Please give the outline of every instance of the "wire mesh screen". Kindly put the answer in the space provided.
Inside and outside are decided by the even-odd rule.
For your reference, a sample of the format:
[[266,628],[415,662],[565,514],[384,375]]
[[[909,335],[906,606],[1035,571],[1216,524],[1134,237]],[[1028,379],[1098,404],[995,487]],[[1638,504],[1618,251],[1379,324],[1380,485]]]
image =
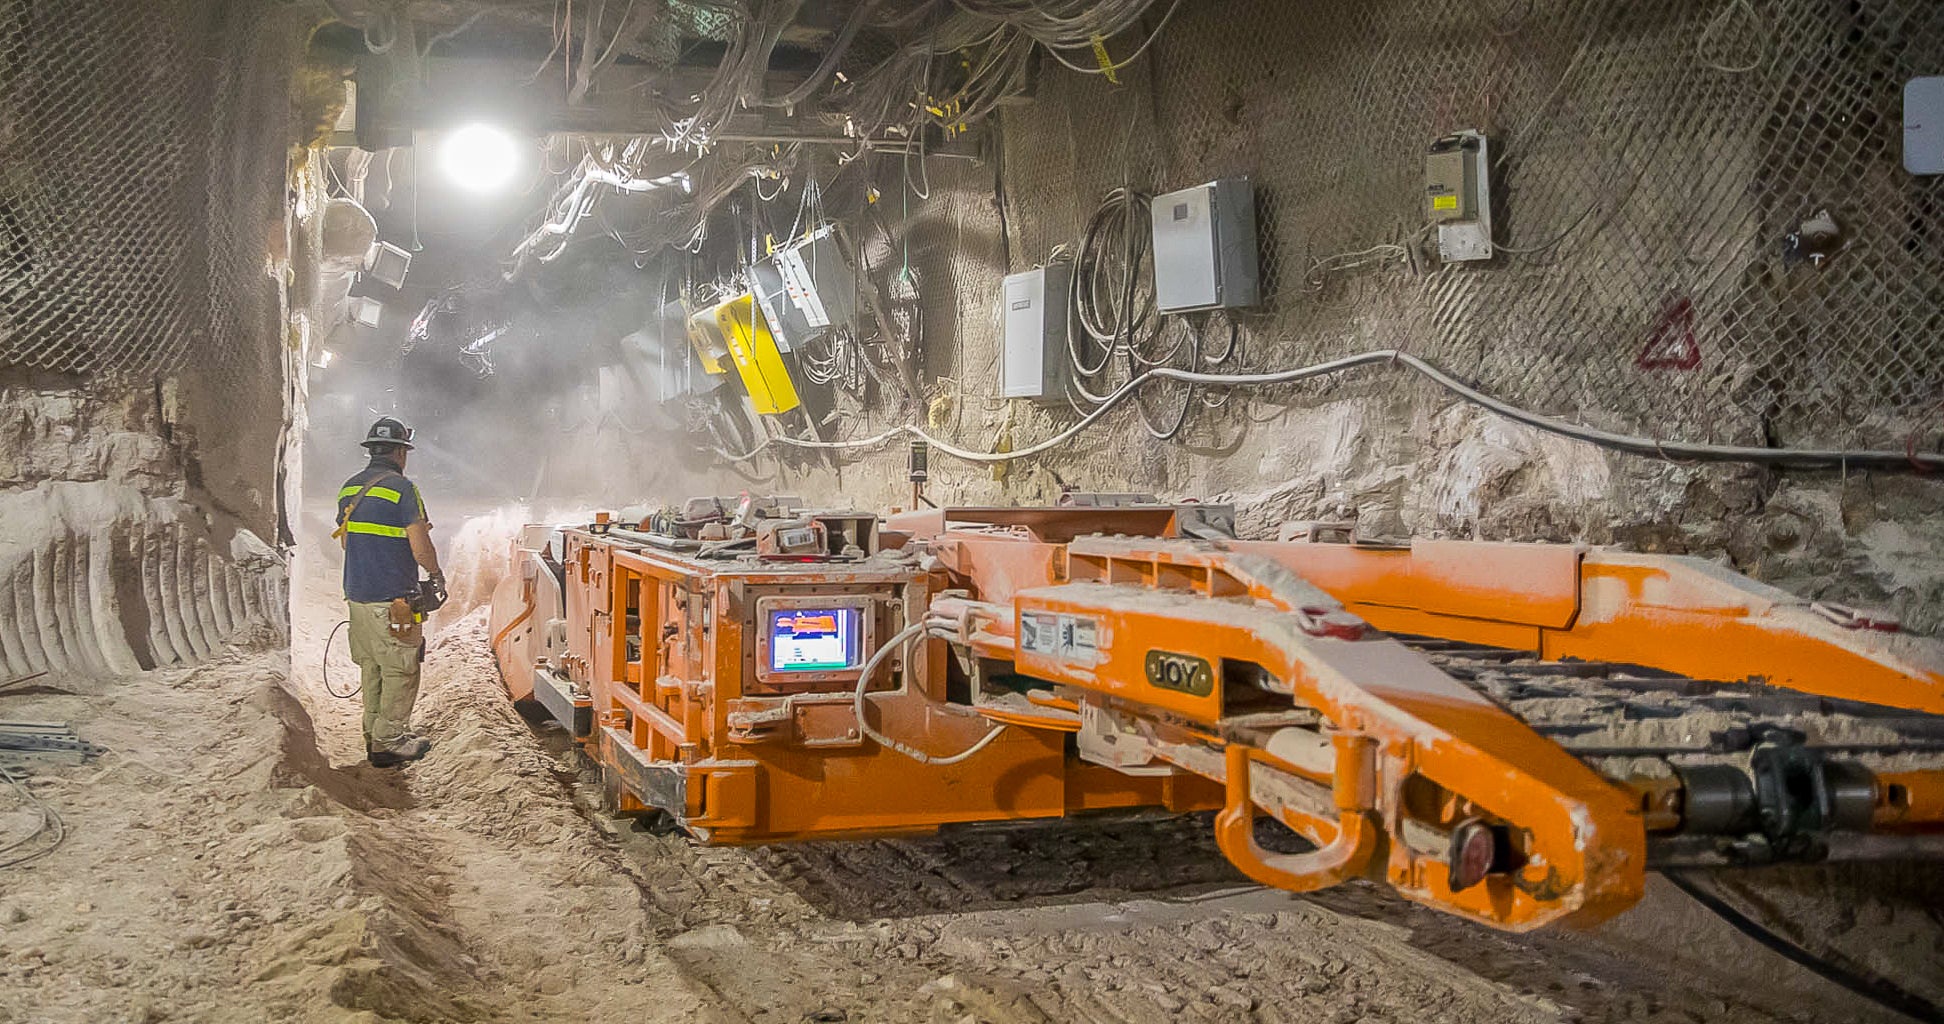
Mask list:
[[[1246,362],[1258,366],[1299,364],[1373,348],[1397,348],[1430,358],[1519,404],[1589,422],[1691,440],[1899,445],[1934,434],[1944,355],[1944,181],[1909,175],[1901,165],[1903,83],[1944,69],[1944,6],[1927,0],[1641,0],[1423,0],[1407,3],[1257,1],[1183,4],[1144,59],[1119,73],[1120,85],[1041,64],[1035,102],[1004,114],[1003,151],[1012,270],[1031,265],[1077,237],[1093,204],[1123,182],[1149,193],[1244,174],[1256,185],[1266,301],[1240,320]],[[1440,265],[1424,225],[1425,155],[1433,139],[1464,128],[1488,134],[1498,257],[1486,263]]]
[[0,364],[77,374],[152,374],[194,370],[225,384],[247,379],[278,394],[279,292],[264,259],[280,237],[290,108],[289,77],[314,16],[294,6],[239,0],[17,0],[0,4],[0,290]]

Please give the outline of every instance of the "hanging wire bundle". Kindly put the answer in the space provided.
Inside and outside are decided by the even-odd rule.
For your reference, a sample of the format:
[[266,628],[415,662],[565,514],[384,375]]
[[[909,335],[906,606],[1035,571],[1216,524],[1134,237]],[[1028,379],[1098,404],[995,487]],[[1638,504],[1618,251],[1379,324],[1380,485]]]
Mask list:
[[[707,238],[709,217],[753,180],[770,193],[780,193],[801,167],[802,146],[754,142],[732,129],[751,112],[781,110],[797,122],[826,125],[832,137],[851,140],[846,163],[884,152],[901,158],[910,178],[922,179],[933,132],[952,139],[990,117],[1002,103],[1026,91],[1033,54],[1042,47],[1068,66],[1089,74],[1108,74],[1140,58],[1181,3],[1174,0],[1134,50],[1117,61],[1103,59],[1105,41],[1136,26],[1157,0],[1067,0],[1041,3],[1018,0],[926,0],[916,4],[868,0],[852,3],[815,67],[786,91],[772,92],[770,80],[778,49],[809,7],[803,0],[699,5],[720,16],[723,53],[701,88],[680,96],[670,87],[649,87],[642,103],[662,131],[622,144],[584,141],[582,157],[561,180],[544,214],[509,259],[508,278],[562,255],[605,197],[659,191],[659,208],[626,230],[600,220],[604,235],[639,257],[665,244],[695,249]],[[608,16],[599,2],[572,29],[555,22],[555,46],[535,78],[558,62],[576,97],[599,90],[601,74],[646,45],[634,36],[662,30],[649,18]],[[857,56],[862,38],[897,40],[889,54],[868,63]],[[575,30],[585,37],[578,47],[565,37]],[[1078,63],[1071,54],[1092,54],[1093,64]],[[681,191],[664,187],[680,174]],[[914,185],[921,199],[930,189]]]

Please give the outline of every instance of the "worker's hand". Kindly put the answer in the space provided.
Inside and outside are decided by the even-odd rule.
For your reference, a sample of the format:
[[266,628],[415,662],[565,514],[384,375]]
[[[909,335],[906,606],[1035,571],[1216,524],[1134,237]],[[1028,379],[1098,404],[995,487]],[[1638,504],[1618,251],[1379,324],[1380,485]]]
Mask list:
[[442,572],[430,573],[421,590],[425,613],[435,611],[444,605],[448,599],[446,580]]

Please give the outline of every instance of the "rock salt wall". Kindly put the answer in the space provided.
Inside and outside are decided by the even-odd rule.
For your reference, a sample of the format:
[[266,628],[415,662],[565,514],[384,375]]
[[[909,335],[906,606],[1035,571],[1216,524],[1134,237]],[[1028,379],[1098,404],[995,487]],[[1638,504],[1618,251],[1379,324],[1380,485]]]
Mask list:
[[229,639],[250,632],[287,636],[287,587],[283,558],[192,483],[198,472],[193,456],[174,440],[172,386],[17,378],[0,382],[0,668],[8,677],[35,672],[116,673],[203,660]]

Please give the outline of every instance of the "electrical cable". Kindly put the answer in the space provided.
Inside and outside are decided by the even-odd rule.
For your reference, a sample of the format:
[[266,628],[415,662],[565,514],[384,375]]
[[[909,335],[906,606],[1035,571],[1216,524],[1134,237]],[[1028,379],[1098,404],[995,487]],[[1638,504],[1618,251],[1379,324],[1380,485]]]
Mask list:
[[[1146,403],[1137,397],[1134,402],[1149,436],[1161,441],[1172,441],[1180,435],[1198,401],[1196,385],[1188,383],[1179,411],[1165,426],[1158,426]],[[1188,353],[1187,362],[1191,368],[1199,366],[1201,361],[1200,334],[1184,317],[1175,317],[1162,323],[1174,322],[1183,325],[1185,340],[1176,342],[1163,359],[1171,358],[1186,345]],[[1128,366],[1132,377],[1146,360],[1130,347]],[[1157,335],[1167,332],[1164,326],[1157,329]]]
[[941,766],[956,764],[971,758],[991,744],[1006,728],[1004,724],[996,725],[983,737],[964,750],[949,756],[935,756],[904,744],[876,731],[867,721],[865,696],[873,674],[892,652],[901,650],[923,635],[927,625],[922,620],[905,628],[881,646],[864,663],[860,670],[858,683],[853,695],[853,709],[861,732],[872,741],[923,764]]
[[[399,33],[396,17],[388,11],[374,9],[368,13],[374,16],[359,26],[367,49],[370,54],[381,56],[386,54],[398,43]],[[384,25],[383,42],[375,41],[373,28]]]
[[[1219,356],[1210,356],[1206,350],[1204,340],[1213,320],[1222,310],[1215,310],[1196,327],[1197,335],[1196,343],[1199,354],[1198,367],[1207,368],[1226,366],[1236,359],[1240,344],[1240,334],[1239,327],[1234,318],[1224,314],[1220,318],[1227,328],[1228,336],[1227,343]],[[1201,395],[1201,403],[1204,408],[1217,409],[1227,406],[1233,392],[1227,389],[1209,389]]]
[[0,859],[0,868],[17,866],[46,856],[63,844],[67,833],[65,823],[53,806],[35,794],[25,785],[24,778],[16,774],[13,769],[0,766],[0,778],[7,782],[25,804],[39,812],[40,821],[31,832],[0,847],[0,855],[10,854],[51,831],[54,840],[43,847]]
[[[1227,326],[1228,342],[1219,355],[1210,355],[1205,349],[1202,354],[1204,366],[1219,366],[1228,364],[1238,351],[1240,334],[1238,325],[1234,317],[1219,309],[1211,312],[1211,321],[1217,314]],[[1206,330],[1206,322],[1202,329]]]
[[[1149,35],[1134,52],[1122,60],[1091,68],[1068,61],[1053,45],[1047,44],[1047,51],[1060,63],[1071,70],[1084,74],[1105,75],[1124,69],[1140,58],[1158,38],[1162,30],[1181,5],[1181,0],[1173,0],[1173,2]],[[1085,45],[1090,47],[1094,44],[1091,39]],[[1083,48],[1077,45],[1069,48],[1078,49]],[[1107,33],[1097,33],[1099,37]]]
[[561,29],[559,13],[559,4],[556,0],[554,15],[552,24],[554,36],[553,47],[533,73],[524,79],[522,85],[532,85],[550,66],[555,56],[559,53],[565,37]]
[[[1313,290],[1322,290],[1328,274],[1333,271],[1350,270],[1369,265],[1386,263],[1395,260],[1408,260],[1410,251],[1407,245],[1392,243],[1382,243],[1360,250],[1335,254],[1314,259],[1305,275],[1305,283]],[[1412,243],[1420,236],[1413,236]]]
[[1674,886],[1745,935],[1770,950],[1824,979],[1891,1011],[1930,1024],[1944,1021],[1944,1008],[1882,977],[1857,971],[1819,956],[1749,917],[1720,897],[1697,884],[1687,872],[1665,871],[1660,872]]
[[[635,0],[627,0],[621,18],[609,43],[591,65],[583,62],[579,74],[582,83],[579,89],[583,92],[593,76],[609,65],[612,61],[627,29],[635,6]],[[595,20],[591,22],[586,30],[588,43],[592,43],[599,24],[599,16],[604,12],[597,8]]]
[[329,669],[328,665],[330,649],[340,631],[348,625],[348,619],[340,621],[328,635],[321,662],[322,675],[326,691],[332,696],[339,699],[351,699],[360,695],[357,686],[344,693],[337,692],[330,684]]
[[436,46],[465,32],[483,17],[492,12],[492,8],[481,8],[455,27],[432,37],[420,48],[418,55],[421,60],[427,58]]
[[[1707,23],[1696,37],[1695,56],[1707,68],[1727,74],[1741,74],[1756,70],[1766,62],[1769,39],[1768,24],[1755,9],[1750,0],[1728,0]],[[1744,65],[1725,65],[1717,61],[1706,59],[1704,55],[1710,42],[1728,22],[1729,16],[1738,10],[1743,11],[1757,29],[1755,36],[1758,55],[1753,61]]]
[[[1150,196],[1126,187],[1118,187],[1110,191],[1089,217],[1076,250],[1069,286],[1074,317],[1085,337],[1101,347],[1098,363],[1081,354],[1075,331],[1068,330],[1067,349],[1076,376],[1072,384],[1078,393],[1096,405],[1108,396],[1094,393],[1084,382],[1103,374],[1112,364],[1115,354],[1135,348],[1134,340],[1154,315],[1153,291],[1140,289],[1139,282],[1151,250],[1151,232],[1136,220],[1145,220]],[[1118,275],[1114,274],[1103,254],[1119,250]]]
[[836,70],[839,61],[849,49],[867,17],[878,7],[882,0],[863,0],[852,13],[818,65],[803,82],[794,89],[780,96],[770,97],[758,94],[746,97],[746,102],[752,106],[774,108],[792,108],[804,101],[827,81]]
[[1870,469],[1925,472],[1944,470],[1944,455],[1910,451],[1774,448],[1660,440],[1581,426],[1511,405],[1461,382],[1432,363],[1397,350],[1385,348],[1297,368],[1253,373],[1213,374],[1158,367],[1128,381],[1066,430],[1026,448],[1004,453],[971,451],[933,436],[914,425],[901,425],[860,440],[836,442],[773,438],[731,459],[736,462],[754,458],[772,444],[829,449],[869,448],[905,435],[928,441],[933,450],[971,463],[996,464],[1034,457],[1061,446],[1102,419],[1106,414],[1151,380],[1170,380],[1222,388],[1271,386],[1336,375],[1370,366],[1394,366],[1412,370],[1469,403],[1537,430],[1644,457],[1672,461],[1739,463],[1819,469]]

